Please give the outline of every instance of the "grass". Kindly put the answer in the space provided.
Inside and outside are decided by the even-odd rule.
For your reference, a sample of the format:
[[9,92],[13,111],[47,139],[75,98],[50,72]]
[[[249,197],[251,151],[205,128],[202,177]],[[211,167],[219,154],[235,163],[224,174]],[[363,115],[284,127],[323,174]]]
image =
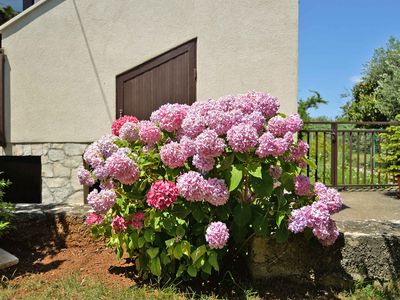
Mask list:
[[[175,299],[179,300],[190,299],[202,299],[206,300],[221,299],[213,295],[199,295],[192,291],[183,292],[179,292],[175,286],[170,286],[162,288],[148,287],[149,286],[126,288],[118,287],[110,288],[97,280],[90,278],[82,278],[75,273],[65,278],[52,282],[43,282],[38,277],[34,277],[26,281],[23,286],[8,284],[3,284],[2,289],[0,286],[0,300],[6,300],[23,299],[38,300],[71,299],[88,300],[111,299],[115,300],[138,299],[159,299],[164,300]],[[260,299],[253,291],[245,291],[245,299],[253,300]]]
[[[162,288],[148,287],[149,286],[128,288],[116,287],[110,288],[97,280],[89,278],[82,278],[75,273],[65,278],[52,282],[42,282],[39,277],[33,277],[24,282],[22,286],[10,284],[3,282],[3,286],[0,290],[0,300],[22,299],[43,300],[66,299],[89,300],[111,299],[115,300],[130,299],[159,299],[163,300],[172,299],[199,299],[203,300],[224,299],[213,295],[202,295],[197,294],[193,291],[179,292],[175,286],[170,286]],[[400,299],[400,284],[393,284],[389,285],[384,288],[375,286],[371,284],[359,282],[355,284],[353,290],[338,293],[332,297],[332,299],[383,300]],[[246,290],[238,299],[258,300],[262,299],[254,290]],[[312,293],[306,298],[313,299]],[[283,299],[291,299],[286,297]]]

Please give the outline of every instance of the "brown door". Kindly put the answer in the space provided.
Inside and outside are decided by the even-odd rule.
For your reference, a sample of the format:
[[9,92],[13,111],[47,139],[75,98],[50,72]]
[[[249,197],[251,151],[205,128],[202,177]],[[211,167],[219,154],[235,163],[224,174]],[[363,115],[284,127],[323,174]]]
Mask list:
[[150,117],[151,112],[157,109],[163,104],[168,103],[175,103],[192,104],[196,99],[196,40],[192,40],[167,52],[117,76],[116,81],[117,94],[116,95],[116,114],[117,118],[122,115],[132,115],[142,120]]

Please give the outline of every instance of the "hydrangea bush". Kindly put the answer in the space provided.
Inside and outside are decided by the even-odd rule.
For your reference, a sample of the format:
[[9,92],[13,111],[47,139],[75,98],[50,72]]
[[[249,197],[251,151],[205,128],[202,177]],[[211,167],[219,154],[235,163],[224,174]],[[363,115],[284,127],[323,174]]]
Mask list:
[[88,202],[93,210],[86,219],[86,223],[92,225],[94,234],[108,237],[108,246],[115,248],[118,258],[125,252],[134,259],[137,270],[142,277],[157,276],[166,279],[180,277],[184,279],[199,276],[207,276],[220,269],[222,258],[227,254],[236,255],[245,250],[248,243],[254,236],[274,238],[278,242],[285,242],[291,233],[312,232],[324,246],[333,244],[339,233],[330,215],[339,210],[342,202],[338,192],[319,183],[312,185],[307,177],[299,174],[310,163],[305,157],[309,145],[295,137],[303,122],[297,114],[286,116],[278,112],[279,106],[277,99],[266,93],[250,92],[246,94],[199,102],[190,105],[166,104],[151,114],[150,120],[140,121],[130,116],[125,116],[115,121],[112,127],[112,135],[106,135],[88,147],[84,155],[84,159],[88,167],[79,171],[80,183],[91,186],[99,182],[100,190],[94,189],[88,196]]

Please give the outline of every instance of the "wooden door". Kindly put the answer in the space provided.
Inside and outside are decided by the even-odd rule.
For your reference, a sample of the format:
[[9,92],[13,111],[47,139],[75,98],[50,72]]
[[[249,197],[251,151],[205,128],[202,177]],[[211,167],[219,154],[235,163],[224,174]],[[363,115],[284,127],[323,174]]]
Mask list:
[[121,74],[116,77],[116,117],[123,115],[132,115],[141,120],[150,118],[150,113],[166,103],[173,103],[192,104],[196,99],[196,40],[192,40]]

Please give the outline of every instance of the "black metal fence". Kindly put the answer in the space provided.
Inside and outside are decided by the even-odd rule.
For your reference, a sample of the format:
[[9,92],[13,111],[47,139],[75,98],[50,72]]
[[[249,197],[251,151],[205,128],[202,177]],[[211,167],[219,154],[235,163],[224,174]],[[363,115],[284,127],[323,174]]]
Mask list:
[[395,186],[395,184],[392,177],[386,174],[381,174],[377,157],[381,151],[379,134],[385,131],[387,127],[398,123],[386,122],[305,122],[304,129],[299,133],[299,138],[308,143],[310,147],[308,154],[309,158],[316,163],[317,167],[313,169],[308,166],[307,171],[307,176],[311,177],[313,181],[318,181],[333,187],[342,188],[385,188]]

